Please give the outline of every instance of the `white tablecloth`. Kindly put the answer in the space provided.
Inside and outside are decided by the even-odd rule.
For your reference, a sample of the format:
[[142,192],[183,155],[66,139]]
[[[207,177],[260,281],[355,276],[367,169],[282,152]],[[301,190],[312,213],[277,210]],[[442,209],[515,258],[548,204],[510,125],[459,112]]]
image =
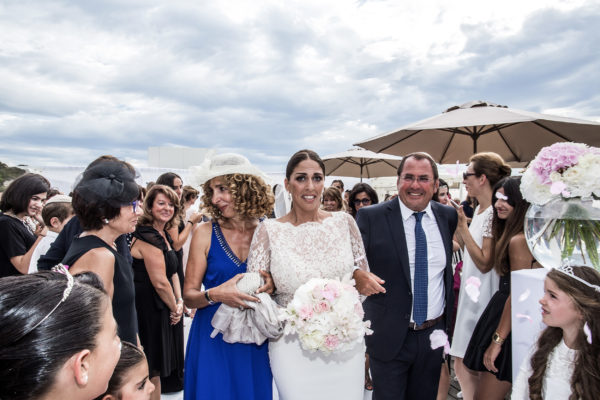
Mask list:
[[545,328],[541,316],[541,305],[538,303],[544,292],[543,289],[544,280],[548,271],[544,268],[521,270],[511,273],[512,350],[512,368],[513,382],[515,382],[523,359],[529,354],[530,350],[534,345],[541,330]]

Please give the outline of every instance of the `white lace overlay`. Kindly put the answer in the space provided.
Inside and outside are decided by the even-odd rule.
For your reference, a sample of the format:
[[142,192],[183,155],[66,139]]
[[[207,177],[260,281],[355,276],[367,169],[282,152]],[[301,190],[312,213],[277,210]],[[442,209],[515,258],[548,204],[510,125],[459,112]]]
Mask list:
[[309,222],[296,226],[289,223],[282,223],[272,219],[265,220],[257,227],[252,242],[248,258],[248,272],[255,272],[262,269],[271,272],[276,288],[275,301],[282,306],[286,306],[292,299],[297,288],[312,278],[340,278],[346,274],[352,272],[355,265],[364,270],[368,270],[362,238],[355,222],[351,216],[344,212],[336,212],[322,222]]

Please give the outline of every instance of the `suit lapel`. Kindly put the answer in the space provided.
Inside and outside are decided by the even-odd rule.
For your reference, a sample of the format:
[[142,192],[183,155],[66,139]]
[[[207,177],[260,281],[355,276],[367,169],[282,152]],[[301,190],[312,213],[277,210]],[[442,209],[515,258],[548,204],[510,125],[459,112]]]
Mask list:
[[452,237],[449,231],[448,222],[446,216],[441,212],[439,204],[433,201],[431,203],[433,213],[434,213],[438,227],[444,243],[446,254],[452,254]]
[[410,283],[411,282],[409,261],[402,216],[399,204],[397,198],[387,203],[386,217],[392,237],[393,247],[396,253],[396,257],[399,261],[400,266],[405,274],[406,281]]

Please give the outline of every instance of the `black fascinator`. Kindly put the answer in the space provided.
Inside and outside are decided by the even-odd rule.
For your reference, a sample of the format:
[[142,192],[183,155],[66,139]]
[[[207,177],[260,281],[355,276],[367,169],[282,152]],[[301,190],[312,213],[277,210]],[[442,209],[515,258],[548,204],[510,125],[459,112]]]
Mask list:
[[120,207],[134,200],[138,197],[139,188],[135,181],[136,171],[123,162],[110,160],[105,160],[99,162],[85,170],[81,179],[74,189],[77,194],[87,201],[98,204],[106,203],[113,207]]

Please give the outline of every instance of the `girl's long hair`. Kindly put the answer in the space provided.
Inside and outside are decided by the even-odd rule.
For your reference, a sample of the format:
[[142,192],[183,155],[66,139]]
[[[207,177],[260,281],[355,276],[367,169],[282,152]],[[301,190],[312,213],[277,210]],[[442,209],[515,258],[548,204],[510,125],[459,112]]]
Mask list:
[[[564,273],[554,269],[548,272],[546,279],[551,279],[559,289],[571,297],[575,307],[582,317],[581,327],[575,341],[575,347],[577,351],[574,362],[575,366],[571,378],[571,393],[569,400],[581,399],[586,400],[596,399],[600,390],[600,294],[590,287],[570,277]],[[530,360],[533,373],[529,378],[529,395],[532,400],[541,400],[543,383],[550,355],[563,337],[563,329],[556,327],[547,327],[540,336],[537,342],[537,349]],[[573,273],[591,284],[600,286],[600,273],[589,267],[573,267]],[[591,343],[589,343],[583,330],[584,322],[587,322],[592,334]]]
[[[494,254],[494,268],[499,275],[504,275],[510,273],[510,267],[508,257],[508,250],[511,239],[516,235],[523,232],[524,228],[524,220],[529,204],[523,197],[520,190],[521,177],[507,177],[502,179],[494,186],[492,196],[493,213],[492,230],[495,243]],[[499,218],[495,206],[496,198],[496,194],[500,188],[503,188],[505,194],[508,198],[507,202],[513,207],[513,211],[505,221]]]

